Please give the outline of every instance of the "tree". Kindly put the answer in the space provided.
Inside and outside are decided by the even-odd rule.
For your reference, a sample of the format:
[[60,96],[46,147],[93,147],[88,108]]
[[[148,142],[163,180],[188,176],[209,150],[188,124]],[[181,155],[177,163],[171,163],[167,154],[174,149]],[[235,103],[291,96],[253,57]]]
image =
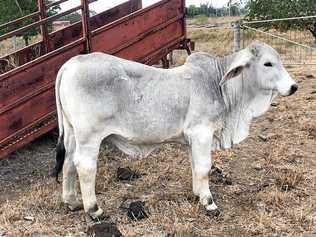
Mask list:
[[[284,18],[304,16],[316,16],[316,0],[249,0],[246,6],[248,12],[246,18],[248,20],[267,20],[279,18]],[[276,22],[272,23],[272,27],[285,31],[292,29],[307,30],[313,35],[316,41],[316,18],[309,18],[311,19],[306,19],[290,21],[284,21]]]
[[[0,24],[2,24],[35,12],[38,10],[37,4],[37,0],[0,0]],[[12,26],[0,29],[0,34],[4,34],[11,31],[37,21],[35,16],[33,19],[30,18]],[[37,35],[39,31],[39,27],[36,27],[22,33],[21,34],[25,42],[25,45],[28,45],[29,40],[31,36]],[[58,7],[53,7],[46,12],[47,16],[50,16],[57,13],[60,8]],[[45,3],[48,4],[53,1],[49,0],[45,0]],[[50,29],[51,24],[47,24]]]
[[187,16],[192,18],[193,17],[200,14],[200,8],[195,6],[196,5],[190,5],[186,10]]
[[244,10],[241,5],[242,1],[234,1],[230,0],[226,7],[218,8],[212,7],[214,6],[210,3],[212,2],[201,3],[199,7],[198,7],[194,5],[190,5],[186,10],[187,16],[190,18],[197,16],[203,15],[209,17],[224,16],[228,14],[232,15],[233,16],[238,16],[242,13],[244,13]]
[[200,6],[200,14],[204,15],[210,17],[208,16],[216,15],[216,10],[212,5],[211,3],[207,2],[205,3],[201,3]]
[[241,15],[242,8],[240,4],[241,3],[236,2],[234,4],[233,2],[230,6],[230,16],[237,16]]

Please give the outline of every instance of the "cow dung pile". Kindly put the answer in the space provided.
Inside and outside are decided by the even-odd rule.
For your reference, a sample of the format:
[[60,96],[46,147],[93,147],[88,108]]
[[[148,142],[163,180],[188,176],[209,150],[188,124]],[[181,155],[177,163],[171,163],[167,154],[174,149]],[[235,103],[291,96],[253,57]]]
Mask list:
[[122,235],[114,223],[102,222],[101,223],[97,223],[93,225],[88,227],[87,234],[88,236],[99,237],[121,237]]
[[211,172],[211,178],[212,182],[217,183],[221,183],[225,185],[232,185],[232,179],[226,175],[224,174],[223,174],[222,170],[217,167],[213,166]]
[[131,181],[136,179],[141,178],[142,175],[137,172],[136,172],[132,170],[128,167],[124,168],[119,167],[117,170],[117,178],[122,181]]
[[127,215],[130,219],[135,220],[140,220],[146,218],[148,218],[148,215],[145,209],[145,202],[139,201],[135,201],[137,202],[131,202],[129,206],[127,211]]

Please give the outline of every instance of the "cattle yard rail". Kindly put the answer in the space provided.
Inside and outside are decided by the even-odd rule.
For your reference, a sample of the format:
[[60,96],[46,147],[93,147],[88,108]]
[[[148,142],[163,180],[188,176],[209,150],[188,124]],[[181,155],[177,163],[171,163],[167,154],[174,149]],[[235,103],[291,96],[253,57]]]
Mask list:
[[[28,46],[8,55],[0,57],[0,66],[7,69],[0,73],[0,158],[4,157],[31,141],[53,129],[57,126],[57,119],[54,90],[55,80],[58,70],[67,60],[76,55],[94,52],[103,52],[150,65],[154,64],[162,60],[164,67],[168,67],[167,55],[174,49],[185,49],[189,54],[191,50],[191,42],[186,37],[185,10],[185,0],[163,0],[146,8],[142,8],[142,0],[130,0],[94,16],[90,17],[89,4],[97,0],[81,0],[80,5],[68,10],[52,16],[46,16],[46,10],[69,0],[59,0],[45,6],[44,0],[38,0],[38,11],[10,22],[0,25],[0,29],[16,24],[27,19],[38,18],[35,22],[4,34],[0,36],[0,41],[16,36],[34,27],[39,27],[42,38],[40,42]],[[46,25],[50,22],[76,11],[81,11],[81,21],[49,34]],[[11,68],[1,64],[9,62],[13,57],[16,67]]]

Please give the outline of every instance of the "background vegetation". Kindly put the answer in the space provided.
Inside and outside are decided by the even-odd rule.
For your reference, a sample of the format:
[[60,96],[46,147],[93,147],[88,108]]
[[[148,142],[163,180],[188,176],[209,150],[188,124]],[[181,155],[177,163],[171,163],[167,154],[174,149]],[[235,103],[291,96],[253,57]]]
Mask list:
[[[5,23],[35,12],[38,10],[37,5],[37,0],[0,0],[0,25]],[[19,23],[9,27],[0,28],[0,35],[11,31],[37,21],[37,16],[32,19],[25,20]],[[39,27],[35,27],[21,34],[25,42],[25,45],[28,45],[30,37],[37,35],[39,31]],[[58,6],[50,8],[47,12],[47,16],[55,15],[60,8]],[[52,0],[45,0],[45,3],[48,4],[52,2]],[[51,24],[48,24],[49,28],[51,28]]]
[[[316,16],[316,0],[249,0],[246,6],[247,13],[246,18],[248,20],[269,20],[273,19],[294,17],[307,16]],[[269,24],[269,28],[272,27],[283,31],[287,31],[291,29],[307,30],[313,35],[316,41],[316,17],[311,19],[306,19],[298,21],[290,21],[274,22],[273,24]],[[264,27],[266,26],[262,25]]]
[[200,4],[200,6],[191,5],[187,7],[187,16],[190,18],[197,16],[203,15],[207,17],[211,17],[230,16],[237,16],[244,15],[245,13],[245,9],[243,6],[242,1],[229,1],[227,5],[221,8],[217,8],[213,6],[211,2],[208,2]]

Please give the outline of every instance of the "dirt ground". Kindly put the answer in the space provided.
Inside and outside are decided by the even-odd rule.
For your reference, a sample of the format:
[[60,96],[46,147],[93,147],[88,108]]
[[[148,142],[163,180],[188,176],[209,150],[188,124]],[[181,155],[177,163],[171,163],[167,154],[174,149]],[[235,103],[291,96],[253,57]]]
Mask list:
[[[218,217],[209,218],[193,196],[191,181],[191,172],[186,145],[165,145],[157,152],[145,159],[132,159],[107,144],[103,144],[98,165],[97,196],[100,205],[105,210],[124,236],[316,236],[316,72],[316,66],[301,68],[288,68],[300,86],[298,92],[290,97],[278,98],[268,112],[253,123],[249,137],[231,150],[217,152],[213,154],[215,166],[224,173],[213,171],[210,177],[210,187],[221,213]],[[0,161],[0,236],[86,236],[86,227],[83,216],[83,211],[70,212],[61,203],[61,186],[48,176],[54,164],[54,156],[57,133],[56,131],[44,136],[13,154],[9,158]],[[133,221],[128,218],[126,212],[120,206],[136,200],[144,201],[150,217],[139,221]],[[118,181],[116,174],[117,167],[128,167],[143,174],[141,178],[133,181]],[[232,183],[230,186],[226,179],[231,179]]]

